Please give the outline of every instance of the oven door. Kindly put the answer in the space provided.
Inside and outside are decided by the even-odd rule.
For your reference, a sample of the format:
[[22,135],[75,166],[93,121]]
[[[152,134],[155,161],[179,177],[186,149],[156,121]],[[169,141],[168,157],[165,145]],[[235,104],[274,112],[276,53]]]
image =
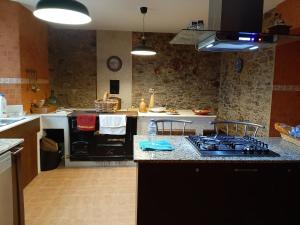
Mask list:
[[124,159],[124,157],[126,154],[126,136],[124,135],[101,135],[97,134],[99,135],[95,135],[95,148],[91,149],[90,154],[91,155],[95,157],[109,159],[113,160],[116,159],[120,158]]

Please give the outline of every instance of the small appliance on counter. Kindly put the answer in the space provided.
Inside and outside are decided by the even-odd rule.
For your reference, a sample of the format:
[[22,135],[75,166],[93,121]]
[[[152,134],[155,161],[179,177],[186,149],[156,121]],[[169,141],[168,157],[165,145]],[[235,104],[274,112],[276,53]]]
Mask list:
[[8,119],[9,118],[17,118],[24,117],[25,115],[24,108],[23,110],[23,105],[7,105],[7,109],[6,110]]

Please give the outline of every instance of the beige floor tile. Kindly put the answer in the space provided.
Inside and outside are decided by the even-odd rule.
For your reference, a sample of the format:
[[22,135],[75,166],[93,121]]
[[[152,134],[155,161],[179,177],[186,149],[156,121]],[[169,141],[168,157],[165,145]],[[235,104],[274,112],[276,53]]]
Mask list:
[[25,219],[26,225],[135,225],[136,191],[136,167],[120,167],[118,168],[76,168],[72,169],[66,168],[61,168],[39,174],[24,190],[25,212]]

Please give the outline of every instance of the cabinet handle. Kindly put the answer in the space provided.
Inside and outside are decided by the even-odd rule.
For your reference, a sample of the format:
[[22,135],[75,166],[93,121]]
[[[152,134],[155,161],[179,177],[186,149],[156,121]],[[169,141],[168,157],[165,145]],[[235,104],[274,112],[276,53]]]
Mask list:
[[200,171],[199,167],[198,169],[197,167],[195,170],[196,173],[199,173]]
[[17,149],[11,153],[14,157],[15,156],[19,154],[23,149],[23,147],[14,148]]
[[234,172],[248,172],[255,173],[259,171],[258,169],[244,169],[236,168],[235,167]]

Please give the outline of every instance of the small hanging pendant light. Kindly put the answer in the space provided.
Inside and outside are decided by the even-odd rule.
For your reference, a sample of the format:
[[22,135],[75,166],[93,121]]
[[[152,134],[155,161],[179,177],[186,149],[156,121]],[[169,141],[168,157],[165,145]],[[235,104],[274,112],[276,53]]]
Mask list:
[[154,51],[151,47],[146,46],[146,40],[144,32],[144,19],[147,12],[147,7],[141,7],[140,10],[143,15],[143,33],[142,37],[141,44],[133,48],[131,52],[132,55],[147,56],[149,56],[156,55],[155,49]]
[[91,18],[89,15],[88,9],[81,3],[77,1],[73,0],[40,0],[37,4],[36,9],[33,13],[35,17],[36,17],[42,20],[55,23],[73,25],[78,25],[85,24],[91,22]]

